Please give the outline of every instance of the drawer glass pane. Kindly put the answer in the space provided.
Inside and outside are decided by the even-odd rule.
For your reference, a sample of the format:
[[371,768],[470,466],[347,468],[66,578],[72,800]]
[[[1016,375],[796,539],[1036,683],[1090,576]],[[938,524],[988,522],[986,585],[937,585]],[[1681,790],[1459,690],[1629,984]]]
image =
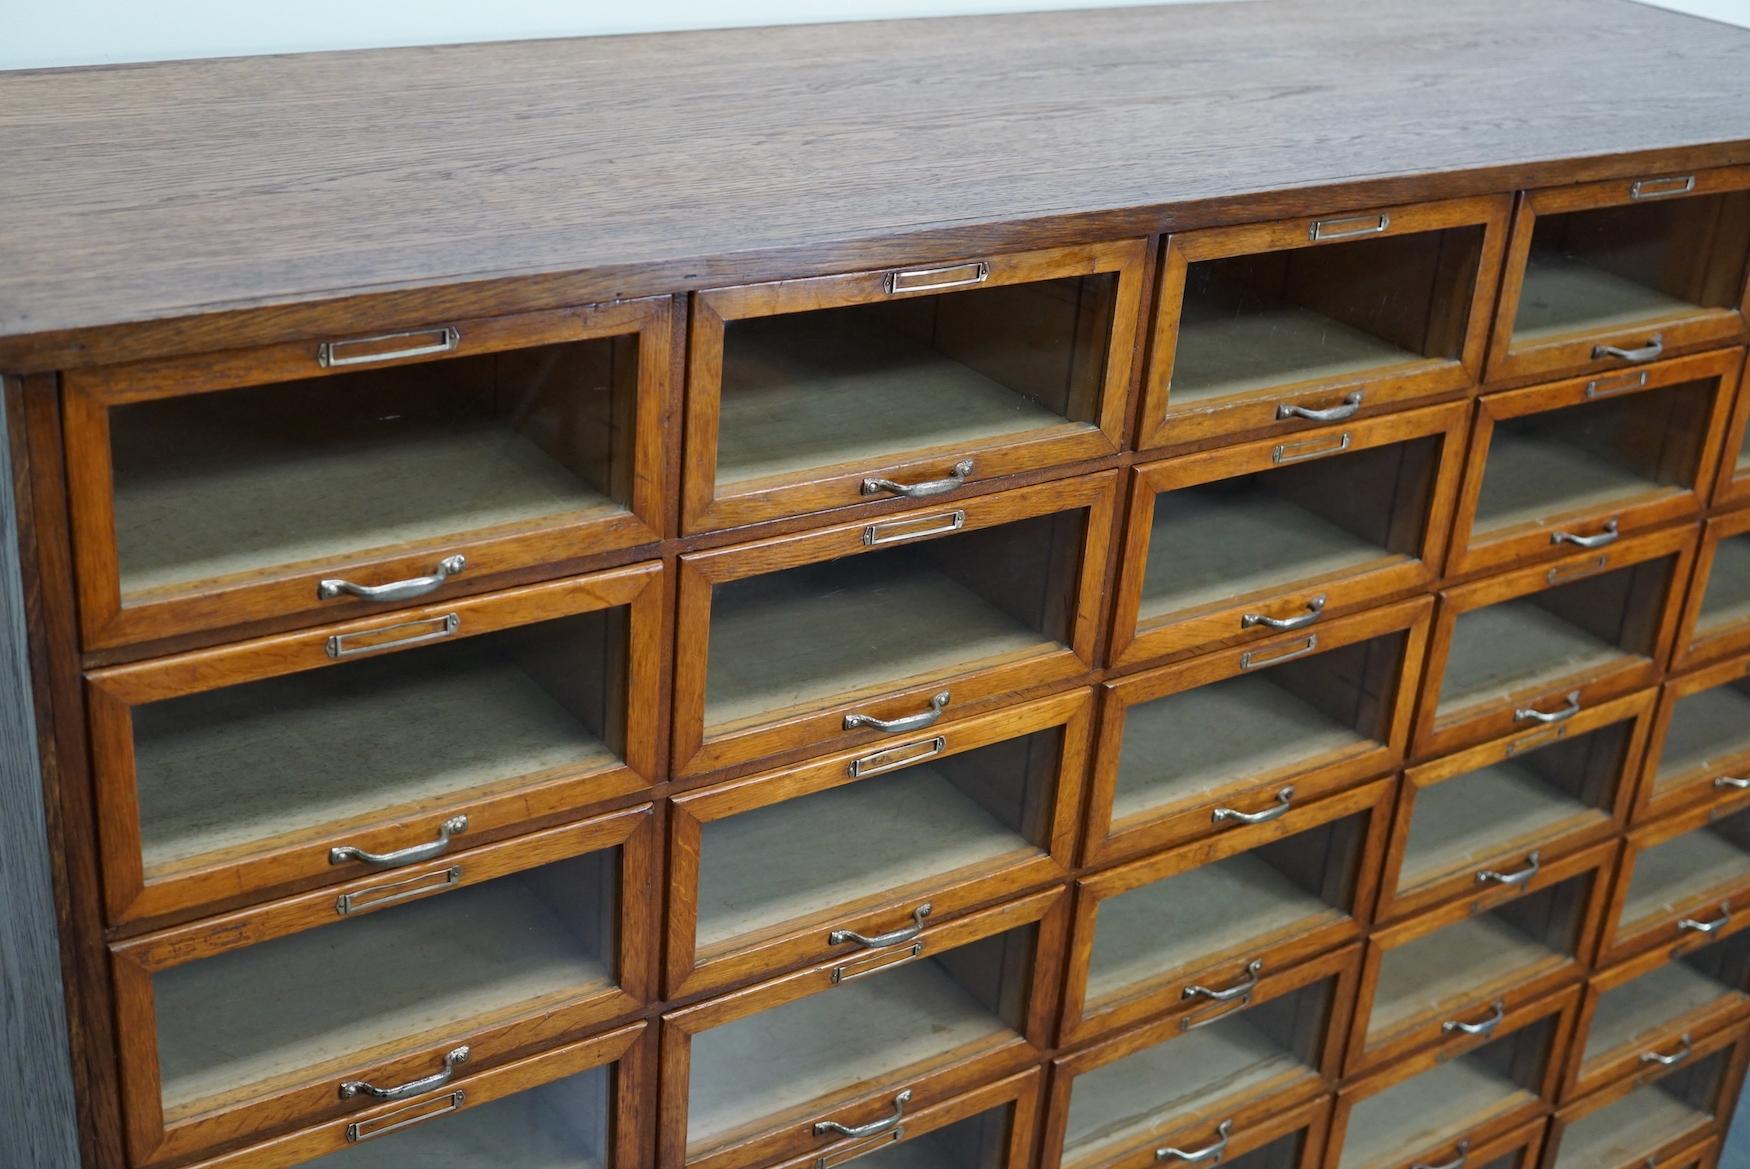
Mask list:
[[1396,633],[1330,650],[1299,656],[1275,666],[1262,659],[1257,670],[1127,708],[1116,785],[1113,819],[1205,799],[1225,786],[1263,775],[1326,763],[1377,748],[1383,741],[1406,638]]
[[1638,1047],[1656,1037],[1659,1032],[1688,1015],[1733,1000],[1749,999],[1745,987],[1750,975],[1750,934],[1740,933],[1712,945],[1685,953],[1666,963],[1602,993],[1597,1000],[1584,1047],[1583,1062],[1588,1064],[1626,1049]]
[[1349,571],[1409,561],[1418,557],[1440,449],[1440,438],[1430,437],[1164,492],[1156,498],[1140,610],[1145,620],[1269,589]]
[[110,410],[119,575],[125,603],[194,582],[421,543],[455,535],[499,534],[623,513],[631,501],[632,415],[638,357],[635,336],[552,344],[501,353],[370,370],[116,406]]
[[536,868],[156,972],[151,976],[165,1117],[172,1120],[220,1103],[246,1099],[354,1065],[389,1051],[447,1041],[461,1032],[603,991],[615,985],[619,849],[608,849]]
[[1539,1101],[1538,1089],[1552,1045],[1557,1017],[1545,1018],[1489,1042],[1360,1100],[1351,1111],[1337,1169],[1371,1169],[1375,1166],[1398,1164],[1404,1156],[1417,1150],[1440,1151],[1486,1121]]
[[1119,278],[1106,273],[725,322],[716,482],[720,485],[779,477],[837,464],[878,462],[916,450],[973,446],[994,438],[1063,427],[1094,430]]
[[1496,421],[1491,435],[1476,509],[1475,528],[1478,535],[1517,525],[1537,523],[1553,515],[1604,508],[1628,498],[1641,502],[1693,488],[1717,382],[1705,379]]
[[701,825],[698,885],[698,943],[709,947],[904,886],[1047,851],[1062,732],[1056,727],[932,760]]
[[603,1169],[610,1164],[612,1072],[602,1067],[410,1127],[307,1163],[303,1169],[514,1169]]
[[[1004,1105],[933,1130],[855,1157],[856,1169],[1006,1169],[1011,1145],[1014,1107]],[[906,1128],[895,1131],[900,1136],[906,1136]]]
[[1750,882],[1750,808],[1637,852],[1620,918],[1624,926],[1666,916],[1694,905],[1695,901],[1714,892],[1724,892]]
[[1489,765],[1416,789],[1399,882],[1400,890],[1477,867],[1480,860],[1529,847],[1557,835],[1610,820],[1616,787],[1631,739],[1632,722],[1619,722],[1573,738],[1562,737]]
[[1369,816],[1361,812],[1116,895],[1098,903],[1087,990],[1090,1006],[1118,996],[1138,984],[1158,979],[1173,971],[1207,966],[1230,954],[1252,954],[1352,916],[1354,888]]
[[1750,622],[1750,533],[1721,539],[1715,544],[1703,599],[1696,623],[1696,635],[1703,636]]
[[293,840],[346,824],[379,819],[396,808],[442,806],[522,787],[538,781],[618,767],[624,747],[627,612],[623,606],[401,651],[147,704],[131,710],[142,847],[148,881],[205,863],[243,857],[270,841]]
[[1694,313],[1699,308],[1733,307],[1743,288],[1744,262],[1741,249],[1709,248],[1707,241],[1721,216],[1743,216],[1750,192],[1736,192],[1541,215],[1536,219],[1513,335],[1514,344],[1540,341],[1575,332],[1605,331]]
[[1654,648],[1659,617],[1673,569],[1671,556],[1588,576],[1520,597],[1459,613],[1453,630],[1437,708],[1442,712],[1505,697],[1517,691],[1548,685],[1630,658],[1646,658]]
[[1573,1122],[1564,1130],[1554,1164],[1555,1169],[1595,1169],[1648,1162],[1664,1144],[1698,1133],[1714,1120],[1715,1104],[1730,1048],[1642,1085],[1618,1100]]
[[836,986],[697,1034],[692,1038],[687,1136],[690,1156],[762,1127],[764,1119],[866,1081],[901,1078],[910,1069],[939,1065],[1019,1039],[1025,1024],[1030,977],[1036,954],[1037,927],[1029,925],[860,974],[858,963],[881,962],[881,956],[848,957],[846,976]]
[[1219,1005],[1202,1011],[1229,1010],[1228,1014],[1075,1077],[1071,1088],[1064,1143],[1065,1163],[1099,1157],[1127,1146],[1171,1132],[1187,1108],[1215,1108],[1218,1102],[1251,1100],[1316,1077],[1335,989],[1334,980],[1326,979],[1239,1011]]
[[1229,1169],[1298,1169],[1302,1165],[1307,1136],[1304,1130],[1290,1134],[1252,1151],[1222,1162]]
[[[720,727],[924,676],[1048,650],[1068,643],[1086,512],[1077,509],[720,584],[713,591],[706,693],[706,727]],[[921,517],[912,532],[928,528],[929,517]]]
[[1681,696],[1673,704],[1653,783],[1655,792],[1669,791],[1696,775],[1717,769],[1733,758],[1750,751],[1750,680],[1740,680]]
[[1170,409],[1303,381],[1336,379],[1459,355],[1483,237],[1480,225],[1192,262],[1188,267],[1170,390]]

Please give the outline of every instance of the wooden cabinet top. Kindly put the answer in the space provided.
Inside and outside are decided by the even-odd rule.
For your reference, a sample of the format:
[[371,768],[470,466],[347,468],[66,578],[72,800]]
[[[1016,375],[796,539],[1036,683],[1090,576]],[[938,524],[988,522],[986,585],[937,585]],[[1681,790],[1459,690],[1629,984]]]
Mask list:
[[457,311],[507,311],[1326,210],[1750,161],[1750,32],[1621,0],[1252,0],[1248,2],[489,44],[0,73],[0,368],[20,372],[313,335],[339,321],[376,326]]

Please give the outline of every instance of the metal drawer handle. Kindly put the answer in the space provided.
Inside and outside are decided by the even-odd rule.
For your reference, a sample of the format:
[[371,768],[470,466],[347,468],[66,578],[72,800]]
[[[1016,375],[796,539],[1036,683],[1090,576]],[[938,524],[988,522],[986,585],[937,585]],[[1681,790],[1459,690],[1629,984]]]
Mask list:
[[914,484],[904,484],[889,479],[873,478],[862,480],[861,495],[874,495],[885,492],[908,498],[927,498],[948,493],[964,485],[974,468],[974,460],[969,458],[961,460],[953,465],[947,477]]
[[340,846],[330,849],[329,864],[337,865],[353,861],[384,868],[397,868],[436,858],[449,849],[453,837],[466,831],[470,821],[465,814],[445,820],[439,827],[438,838],[431,842],[384,854],[371,853],[355,846]]
[[853,942],[866,949],[880,949],[912,941],[923,932],[925,919],[932,913],[933,903],[927,902],[918,906],[912,913],[913,924],[890,932],[872,936],[866,936],[853,930],[834,930],[829,933],[829,945],[837,946],[846,942]]
[[1534,722],[1544,724],[1566,721],[1579,713],[1581,708],[1579,689],[1569,692],[1565,697],[1564,706],[1552,712],[1545,712],[1529,707],[1515,709],[1513,719],[1517,722]]
[[1310,599],[1306,604],[1307,613],[1289,618],[1277,618],[1262,614],[1243,614],[1241,625],[1242,629],[1263,626],[1273,630],[1286,631],[1302,628],[1319,621],[1327,601],[1326,594],[1319,594]]
[[1261,959],[1251,961],[1246,967],[1244,975],[1231,986],[1223,989],[1215,989],[1199,985],[1192,985],[1184,987],[1181,997],[1186,1000],[1200,998],[1216,1002],[1226,1002],[1243,998],[1250,995],[1257,985],[1262,967]]
[[318,584],[317,597],[323,600],[334,599],[344,595],[379,603],[390,603],[408,600],[429,594],[439,588],[452,576],[460,574],[466,566],[466,556],[457,553],[440,561],[431,575],[374,586],[361,585],[339,578],[322,579]]
[[1550,541],[1552,545],[1569,544],[1585,549],[1596,549],[1613,543],[1620,538],[1619,521],[1613,517],[1604,524],[1600,532],[1590,536],[1581,536],[1565,531],[1557,531],[1551,534]]
[[1638,200],[1688,194],[1695,189],[1695,177],[1691,175],[1637,180],[1631,184],[1630,198]]
[[1505,1016],[1504,1000],[1496,1000],[1490,1007],[1490,1016],[1482,1021],[1471,1023],[1454,1020],[1447,1021],[1442,1024],[1442,1031],[1449,1034],[1457,1033],[1469,1036],[1487,1035],[1494,1031],[1502,1022]]
[[886,720],[860,713],[852,713],[844,716],[842,729],[851,730],[865,727],[888,733],[902,733],[926,728],[938,721],[950,700],[950,691],[944,690],[929,698],[929,709],[918,713],[891,720]]
[[858,1126],[847,1126],[835,1121],[821,1121],[814,1124],[813,1131],[816,1136],[831,1134],[847,1137],[858,1138],[876,1135],[898,1127],[903,1119],[905,1107],[912,1099],[912,1089],[906,1089],[894,1097],[893,1111],[890,1116]]
[[1731,916],[1729,903],[1721,903],[1719,916],[1711,921],[1704,922],[1693,918],[1683,918],[1678,921],[1678,930],[1685,932],[1693,932],[1710,935],[1717,932],[1729,923]]
[[1276,805],[1259,812],[1248,813],[1227,807],[1217,807],[1212,814],[1212,823],[1222,823],[1230,820],[1242,824],[1252,825],[1272,821],[1288,813],[1292,803],[1295,788],[1290,784],[1277,792],[1275,797]]
[[1483,870],[1476,873],[1477,884],[1497,884],[1510,887],[1524,885],[1537,875],[1541,867],[1540,850],[1534,850],[1527,858],[1526,867],[1510,873],[1493,870]]
[[1438,1165],[1422,1162],[1416,1162],[1409,1169],[1463,1169],[1467,1163],[1470,1144],[1469,1138],[1465,1138],[1457,1143],[1455,1147],[1456,1158]]
[[1731,789],[1742,790],[1750,788],[1750,778],[1745,778],[1729,776],[1718,776],[1713,781],[1713,787],[1720,790]]
[[[453,352],[459,347],[460,333],[454,326],[437,328],[320,343],[317,355],[318,364],[324,368],[337,368]],[[436,337],[434,342],[386,350],[368,349],[377,344],[425,337]],[[350,357],[342,351],[364,346],[368,350]]]
[[1333,240],[1380,233],[1389,229],[1390,219],[1388,214],[1382,213],[1377,215],[1365,215],[1312,222],[1309,231],[1309,238],[1315,241]]
[[1674,1052],[1667,1054],[1652,1051],[1643,1053],[1638,1057],[1641,1064],[1654,1064],[1664,1067],[1676,1065],[1689,1057],[1693,1049],[1692,1035],[1686,1031],[1680,1037],[1677,1048]]
[[1611,358],[1632,363],[1650,362],[1661,356],[1664,350],[1662,334],[1654,334],[1644,345],[1634,348],[1625,348],[1612,345],[1596,345],[1592,352],[1592,360]]
[[1193,1164],[1205,1161],[1218,1162],[1228,1147],[1234,1120],[1230,1118],[1220,1123],[1217,1128],[1217,1140],[1204,1148],[1193,1150],[1184,1150],[1170,1146],[1155,1150],[1156,1161],[1176,1161],[1187,1164]]
[[374,1099],[391,1101],[405,1099],[423,1094],[443,1086],[453,1079],[456,1069],[469,1060],[471,1052],[469,1046],[461,1046],[447,1053],[443,1058],[444,1067],[441,1071],[430,1076],[393,1088],[379,1088],[362,1081],[348,1081],[340,1084],[339,1093],[341,1099],[350,1099],[363,1095]]
[[1357,390],[1346,395],[1340,404],[1328,408],[1316,409],[1285,403],[1279,405],[1277,415],[1278,420],[1296,418],[1320,422],[1331,422],[1342,421],[1352,417],[1357,413],[1363,401],[1364,396],[1362,391]]

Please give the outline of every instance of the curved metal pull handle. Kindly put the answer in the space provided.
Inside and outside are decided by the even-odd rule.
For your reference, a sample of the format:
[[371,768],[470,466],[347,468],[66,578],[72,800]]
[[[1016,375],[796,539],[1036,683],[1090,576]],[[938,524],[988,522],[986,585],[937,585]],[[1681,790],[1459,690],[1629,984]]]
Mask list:
[[838,945],[851,941],[864,948],[871,949],[885,948],[913,940],[923,932],[925,919],[932,913],[933,903],[926,902],[918,906],[912,913],[913,924],[887,933],[869,936],[850,930],[834,930],[829,933],[829,945]]
[[1694,932],[1704,934],[1714,934],[1730,922],[1731,914],[1729,903],[1721,903],[1719,916],[1711,921],[1704,922],[1696,919],[1684,918],[1678,921],[1678,930],[1685,932]]
[[1289,618],[1277,618],[1262,614],[1243,614],[1241,625],[1242,629],[1264,626],[1270,629],[1286,631],[1302,628],[1320,620],[1327,601],[1326,594],[1319,594],[1310,599],[1306,604],[1307,613]]
[[861,485],[861,495],[875,495],[883,492],[914,499],[943,495],[963,486],[974,469],[974,459],[968,458],[954,464],[947,477],[913,484],[905,484],[882,478],[864,479]]
[[1750,789],[1750,778],[1745,778],[1730,776],[1718,776],[1712,782],[1712,787],[1721,790],[1732,789],[1739,790]]
[[1157,1161],[1165,1161],[1172,1160],[1190,1164],[1206,1161],[1218,1161],[1229,1145],[1233,1121],[1231,1117],[1217,1126],[1217,1140],[1204,1148],[1193,1150],[1184,1150],[1170,1146],[1157,1149],[1154,1156]]
[[1619,521],[1612,517],[1603,527],[1599,533],[1589,536],[1582,536],[1564,531],[1556,531],[1551,534],[1550,541],[1552,545],[1569,544],[1585,549],[1594,549],[1610,545],[1620,538]]
[[938,721],[950,699],[950,691],[944,690],[929,698],[929,710],[892,720],[886,720],[860,713],[852,713],[844,716],[842,729],[851,730],[866,727],[888,733],[902,733],[926,728]]
[[1331,422],[1342,421],[1352,417],[1357,413],[1364,399],[1363,391],[1356,390],[1346,395],[1340,404],[1328,408],[1316,409],[1285,403],[1278,405],[1277,420],[1296,418],[1319,422]]
[[1262,960],[1252,960],[1246,967],[1244,975],[1229,988],[1215,989],[1199,985],[1186,986],[1182,992],[1182,999],[1204,998],[1216,1002],[1226,1002],[1242,998],[1250,994],[1256,987],[1262,967]]
[[1468,1023],[1456,1020],[1445,1021],[1442,1025],[1442,1031],[1449,1034],[1457,1033],[1469,1036],[1488,1035],[1500,1025],[1505,1016],[1504,1000],[1497,1000],[1491,1004],[1491,1015],[1484,1020],[1474,1023]]
[[1275,795],[1276,805],[1259,812],[1249,813],[1226,807],[1217,807],[1211,816],[1214,823],[1230,821],[1248,825],[1269,822],[1286,814],[1290,809],[1294,794],[1294,787],[1290,785],[1279,790]]
[[374,586],[361,585],[342,579],[335,578],[320,580],[317,589],[317,598],[325,600],[347,595],[372,602],[387,603],[409,600],[431,593],[441,587],[450,577],[462,573],[467,563],[465,555],[457,554],[441,560],[431,575]]
[[1409,1169],[1463,1169],[1467,1163],[1470,1144],[1469,1138],[1465,1138],[1457,1143],[1455,1147],[1456,1158],[1438,1165],[1422,1162],[1416,1162]]
[[443,1058],[444,1069],[433,1075],[393,1088],[379,1088],[363,1081],[348,1081],[341,1084],[339,1090],[340,1099],[349,1099],[364,1095],[377,1100],[396,1101],[420,1095],[446,1085],[453,1077],[457,1068],[469,1060],[471,1052],[469,1046],[461,1046],[447,1053]]
[[1685,1032],[1680,1037],[1677,1048],[1674,1052],[1667,1054],[1656,1052],[1644,1052],[1638,1057],[1641,1064],[1654,1064],[1664,1067],[1674,1066],[1691,1056],[1693,1048],[1692,1034]]
[[1592,352],[1592,360],[1612,358],[1632,363],[1637,363],[1655,360],[1662,355],[1664,349],[1662,334],[1653,334],[1644,345],[1634,348],[1626,348],[1610,345],[1596,345]]
[[1569,691],[1565,698],[1565,703],[1562,708],[1551,712],[1543,712],[1530,707],[1514,709],[1514,721],[1519,722],[1529,721],[1544,724],[1561,722],[1573,717],[1581,711],[1580,690]]
[[449,818],[440,825],[437,840],[385,854],[372,853],[353,846],[339,846],[330,849],[329,864],[334,865],[355,861],[383,868],[397,868],[436,858],[449,850],[453,837],[466,831],[469,825],[468,816],[463,815]]
[[1475,881],[1479,884],[1488,884],[1492,883],[1511,887],[1525,884],[1537,875],[1541,867],[1540,850],[1534,850],[1528,855],[1526,867],[1510,873],[1493,870],[1482,870],[1477,872]]
[[814,1124],[813,1131],[816,1136],[831,1134],[847,1137],[858,1138],[876,1135],[898,1127],[903,1119],[905,1107],[912,1098],[912,1089],[905,1089],[894,1098],[893,1112],[890,1116],[859,1126],[847,1126],[835,1121],[822,1121]]

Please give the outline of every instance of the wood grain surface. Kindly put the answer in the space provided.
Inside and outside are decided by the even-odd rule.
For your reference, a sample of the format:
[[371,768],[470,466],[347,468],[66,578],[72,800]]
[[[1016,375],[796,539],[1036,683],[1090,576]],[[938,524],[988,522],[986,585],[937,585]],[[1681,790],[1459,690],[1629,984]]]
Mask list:
[[312,54],[0,74],[0,363],[16,371],[364,327],[492,302],[496,311],[924,260],[950,255],[1369,205],[1439,191],[1451,195],[1750,160],[1750,33],[1617,0],[1360,0],[1252,2]]

